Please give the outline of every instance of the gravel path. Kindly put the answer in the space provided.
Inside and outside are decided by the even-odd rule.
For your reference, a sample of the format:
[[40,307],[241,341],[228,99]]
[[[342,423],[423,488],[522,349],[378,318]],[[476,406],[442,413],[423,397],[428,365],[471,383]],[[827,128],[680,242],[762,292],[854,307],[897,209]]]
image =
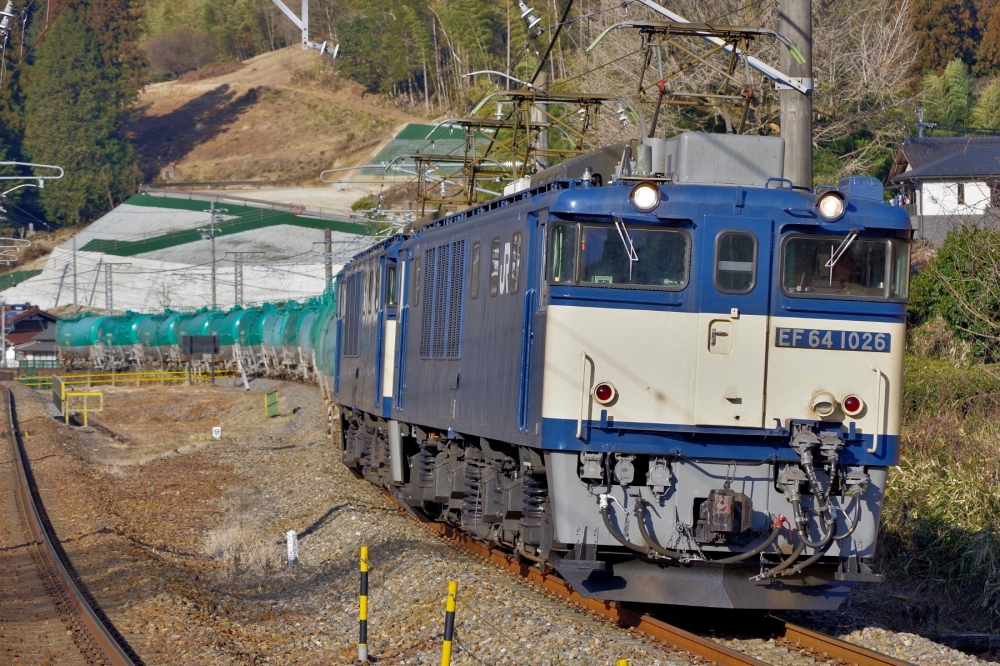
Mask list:
[[[426,664],[439,661],[447,580],[459,581],[455,664],[465,666],[520,664],[612,665],[624,657],[634,666],[682,666],[693,662],[533,590],[504,573],[459,552],[427,532],[389,500],[343,468],[324,431],[325,412],[317,390],[302,384],[279,384],[281,416],[264,420],[262,392],[229,387],[145,387],[141,389],[105,389],[106,410],[99,422],[119,435],[115,439],[98,429],[68,428],[52,420],[40,399],[24,387],[15,387],[22,428],[32,433],[26,443],[52,520],[84,581],[115,624],[148,666],[163,664],[356,664],[358,553],[361,544],[371,549],[369,652],[383,665]],[[847,639],[922,664],[971,664],[980,662],[915,637],[840,624]],[[773,664],[823,664],[768,641],[736,640],[727,643]],[[290,529],[299,534],[299,565],[284,564],[284,534]],[[222,441],[211,440],[211,427],[223,427]]]

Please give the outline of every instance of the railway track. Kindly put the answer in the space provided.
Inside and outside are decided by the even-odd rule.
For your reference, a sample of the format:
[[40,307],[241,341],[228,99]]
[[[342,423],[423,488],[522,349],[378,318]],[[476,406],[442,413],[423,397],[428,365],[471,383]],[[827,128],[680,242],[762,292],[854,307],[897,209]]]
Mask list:
[[[476,540],[446,524],[427,520],[404,506],[405,510],[427,529],[458,548],[513,574],[549,595],[593,613],[615,625],[636,631],[657,642],[668,645],[701,661],[722,666],[769,666],[766,662],[618,603],[585,598],[576,593],[564,580],[553,574],[540,570],[538,566],[521,560]],[[773,638],[782,646],[800,652],[814,660],[849,666],[909,666],[909,663],[794,624],[775,617],[770,617],[768,628]]]
[[143,663],[117,634],[78,586],[70,573],[71,566],[66,559],[50,526],[39,498],[27,460],[19,427],[12,393],[5,387],[0,387],[0,398],[6,405],[0,408],[0,420],[7,421],[0,430],[0,435],[8,444],[2,456],[6,472],[0,482],[0,523],[6,530],[7,547],[0,549],[0,563],[6,583],[0,591],[0,662],[37,664],[46,663],[95,666],[131,666]]

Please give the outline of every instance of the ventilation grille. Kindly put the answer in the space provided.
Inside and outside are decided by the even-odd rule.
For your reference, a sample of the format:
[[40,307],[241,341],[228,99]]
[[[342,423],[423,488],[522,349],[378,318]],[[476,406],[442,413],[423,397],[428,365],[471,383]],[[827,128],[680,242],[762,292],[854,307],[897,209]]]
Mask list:
[[426,250],[423,265],[422,310],[420,357],[425,358],[431,358],[431,344],[434,296],[432,287],[434,282],[435,257],[437,252],[437,248],[430,248]]
[[420,356],[427,359],[456,359],[460,357],[461,330],[464,298],[465,239],[425,250],[424,265]]
[[344,333],[344,357],[356,357],[359,353],[359,345],[363,290],[363,279],[364,273],[359,272],[347,277],[347,298]]
[[448,321],[446,354],[447,358],[459,358],[461,334],[463,295],[464,285],[465,239],[452,244],[451,270],[449,294]]

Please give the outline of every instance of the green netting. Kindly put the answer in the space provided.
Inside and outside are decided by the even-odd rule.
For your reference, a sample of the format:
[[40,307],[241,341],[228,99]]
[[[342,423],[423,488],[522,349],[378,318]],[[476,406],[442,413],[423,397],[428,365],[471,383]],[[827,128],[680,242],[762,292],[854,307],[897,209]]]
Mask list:
[[[220,236],[284,224],[317,229],[330,229],[338,232],[361,235],[373,235],[378,229],[374,226],[343,220],[327,220],[294,215],[289,212],[250,207],[226,203],[219,207],[226,210],[227,219],[216,225]],[[106,239],[94,239],[79,249],[86,251],[100,252],[118,256],[133,256],[143,253],[160,250],[201,240],[201,234],[196,228],[169,232],[162,235],[138,241],[126,241]],[[125,202],[131,205],[181,210],[202,211],[208,210],[209,202],[161,197],[139,194]]]
[[[411,123],[405,126],[388,145],[383,148],[369,163],[376,166],[362,169],[361,175],[380,176],[385,172],[384,167],[401,156],[415,153],[445,155],[459,157],[464,156],[464,144],[463,133],[460,128],[438,127],[432,125]],[[395,165],[413,165],[411,160],[402,160]],[[396,171],[390,171],[387,175],[406,176]]]
[[25,270],[21,271],[16,271],[2,275],[0,275],[0,292],[13,287],[29,279],[41,274],[42,270]]

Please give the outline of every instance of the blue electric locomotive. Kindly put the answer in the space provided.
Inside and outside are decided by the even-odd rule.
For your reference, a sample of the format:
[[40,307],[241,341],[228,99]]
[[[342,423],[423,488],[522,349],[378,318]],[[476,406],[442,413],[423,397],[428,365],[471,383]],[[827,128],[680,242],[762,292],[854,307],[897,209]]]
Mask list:
[[870,569],[888,467],[897,463],[911,230],[905,211],[885,205],[879,181],[858,176],[815,192],[793,187],[782,176],[783,142],[780,138],[686,133],[673,138],[589,154],[534,175],[530,188],[399,233],[356,256],[337,277],[336,351],[330,367],[344,463],[430,516],[507,547],[529,560],[549,563],[584,596],[613,600],[740,608],[836,608],[855,582],[880,580]]

